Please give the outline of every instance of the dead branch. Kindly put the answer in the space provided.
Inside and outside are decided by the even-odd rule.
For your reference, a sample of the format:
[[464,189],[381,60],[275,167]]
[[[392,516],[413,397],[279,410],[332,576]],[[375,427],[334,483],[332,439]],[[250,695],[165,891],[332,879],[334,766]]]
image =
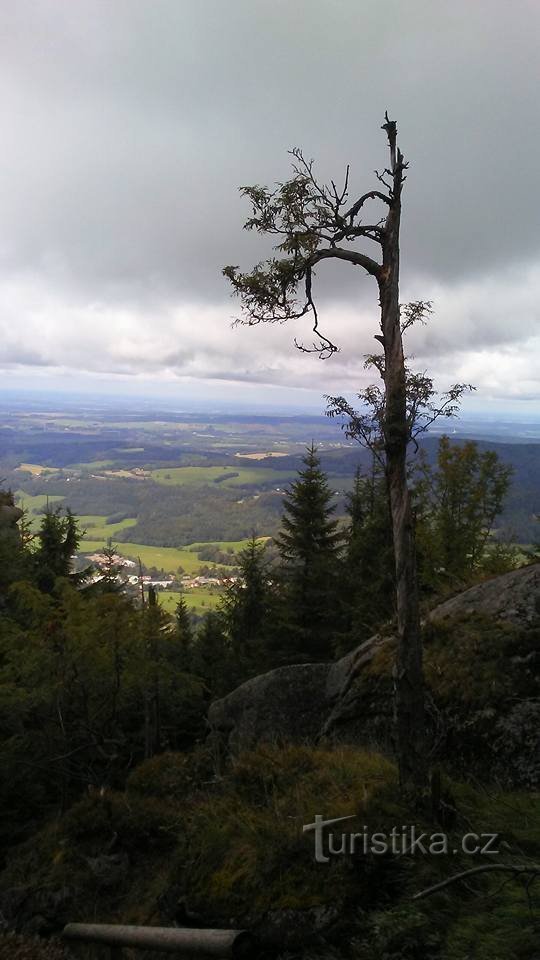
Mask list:
[[533,864],[531,865],[524,864],[520,865],[516,865],[496,863],[478,866],[459,873],[414,895],[411,899],[416,900],[424,898],[445,888],[456,882],[460,881],[467,877],[484,872],[510,872],[517,876],[522,875],[531,875],[531,880],[540,875],[540,865]]

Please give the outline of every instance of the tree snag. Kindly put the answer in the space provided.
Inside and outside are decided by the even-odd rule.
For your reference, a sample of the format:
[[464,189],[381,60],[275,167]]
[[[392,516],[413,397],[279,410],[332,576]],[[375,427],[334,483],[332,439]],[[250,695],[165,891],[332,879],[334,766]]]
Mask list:
[[[253,211],[244,228],[278,237],[275,248],[280,255],[256,266],[251,273],[240,273],[238,267],[228,266],[223,271],[242,303],[242,315],[236,322],[250,325],[281,322],[311,314],[316,341],[311,348],[295,341],[299,349],[327,358],[339,348],[321,332],[312,288],[315,267],[327,259],[344,259],[376,279],[379,291],[381,333],[376,335],[384,350],[376,365],[385,385],[381,421],[383,455],[391,512],[395,562],[398,645],[395,674],[396,747],[402,791],[418,796],[425,792],[428,779],[425,722],[421,632],[417,586],[415,539],[406,470],[407,447],[411,439],[410,417],[407,402],[407,374],[401,335],[409,321],[400,317],[399,280],[401,197],[407,164],[397,145],[397,125],[386,116],[384,125],[390,151],[390,166],[376,176],[382,188],[367,192],[348,206],[349,167],[341,190],[334,183],[320,184],[313,174],[313,161],[306,161],[299,149],[292,150],[294,177],[272,190],[261,186],[242,187],[242,193],[250,199]],[[384,216],[378,221],[363,223],[365,205],[374,202],[384,205]],[[350,245],[362,240],[380,246],[382,263]]]
[[383,263],[377,277],[380,297],[382,341],[384,350],[383,378],[385,387],[385,405],[383,423],[385,466],[391,512],[395,561],[398,644],[395,668],[395,711],[397,751],[402,789],[420,792],[425,789],[427,777],[424,690],[422,663],[422,643],[417,582],[416,555],[413,520],[407,478],[407,451],[409,440],[405,363],[400,317],[399,290],[401,194],[407,165],[396,143],[396,123],[388,120],[387,114],[384,128],[387,133],[391,157],[390,173],[392,180],[389,207],[381,242]]

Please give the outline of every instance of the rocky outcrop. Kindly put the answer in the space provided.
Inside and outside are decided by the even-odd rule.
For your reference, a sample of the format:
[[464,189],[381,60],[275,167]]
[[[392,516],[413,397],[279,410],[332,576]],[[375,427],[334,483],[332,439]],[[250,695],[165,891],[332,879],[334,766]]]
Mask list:
[[276,742],[285,741],[306,742],[313,741],[321,725],[321,706],[327,699],[326,687],[330,664],[300,664],[282,667],[247,681],[227,696],[211,705],[208,720],[214,741],[223,751],[234,753],[247,749],[260,741]]
[[439,605],[430,613],[431,621],[442,621],[446,619],[475,613],[523,626],[533,623],[540,615],[540,564],[533,564],[494,578],[477,585]]
[[13,498],[10,493],[4,493],[0,492],[0,538],[8,538],[18,540],[20,536],[20,532],[17,525],[23,514],[23,510],[14,505]]
[[[249,680],[226,697],[211,705],[208,718],[213,744],[220,753],[236,753],[263,741],[271,742],[316,743],[327,740],[361,744],[392,752],[392,683],[393,637],[376,635],[335,663],[318,663],[286,666]],[[478,617],[487,622],[507,624],[510,640],[515,644],[520,631],[529,632],[540,616],[540,565],[532,565],[484,582],[446,601],[431,612],[427,622],[433,626]],[[536,738],[530,733],[531,717],[538,716],[538,698],[533,695],[515,703],[517,697],[509,698],[508,707],[490,719],[487,706],[478,716],[480,727],[487,719],[494,735],[502,742],[505,725],[512,734],[512,743],[521,743],[523,750],[512,753],[517,781],[525,785],[530,770],[534,781],[540,772],[540,759],[534,760]],[[509,654],[509,665],[521,669],[534,680],[535,661],[526,641],[526,650]],[[446,720],[431,694],[428,698],[428,709],[434,732],[443,743],[446,733],[439,729]],[[489,646],[489,631],[485,642]]]

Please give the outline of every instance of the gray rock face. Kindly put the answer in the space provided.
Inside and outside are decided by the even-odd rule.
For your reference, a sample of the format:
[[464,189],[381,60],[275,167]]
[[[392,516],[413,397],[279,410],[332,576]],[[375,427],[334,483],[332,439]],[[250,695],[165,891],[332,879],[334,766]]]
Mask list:
[[[337,662],[286,666],[249,680],[224,698],[211,704],[208,719],[212,739],[217,750],[223,754],[251,748],[260,742],[318,743],[322,740],[335,740],[375,747],[384,751],[392,750],[392,682],[390,676],[370,669],[375,657],[393,642],[393,638],[375,635]],[[525,627],[531,625],[540,614],[540,565],[532,565],[484,582],[441,604],[430,613],[433,622],[477,613]]]
[[9,502],[4,502],[0,501],[0,537],[19,538],[20,533],[17,524],[23,515],[23,511]]
[[471,588],[435,608],[430,615],[430,619],[436,621],[465,614],[480,613],[493,618],[507,621],[522,626],[532,623],[540,614],[540,564],[534,564],[494,578]]
[[209,711],[208,720],[214,742],[227,752],[235,753],[252,747],[260,741],[278,742],[283,741],[308,742],[314,740],[321,723],[321,705],[326,702],[325,687],[330,664],[303,664],[279,668],[247,681],[226,697],[212,704]]
[[336,706],[342,703],[354,680],[388,640],[376,635],[337,662],[301,664],[282,667],[251,679],[243,684],[226,697],[211,704],[208,719],[212,739],[219,752],[234,753],[251,748],[260,742],[314,742],[324,735]]

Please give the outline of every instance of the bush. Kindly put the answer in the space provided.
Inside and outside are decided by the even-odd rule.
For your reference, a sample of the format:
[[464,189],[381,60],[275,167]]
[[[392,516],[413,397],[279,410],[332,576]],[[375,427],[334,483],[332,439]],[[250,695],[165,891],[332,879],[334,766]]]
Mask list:
[[138,765],[128,778],[126,788],[129,795],[135,795],[160,798],[172,803],[184,798],[204,782],[212,778],[213,767],[210,753],[203,748],[190,753],[168,752],[156,756]]

